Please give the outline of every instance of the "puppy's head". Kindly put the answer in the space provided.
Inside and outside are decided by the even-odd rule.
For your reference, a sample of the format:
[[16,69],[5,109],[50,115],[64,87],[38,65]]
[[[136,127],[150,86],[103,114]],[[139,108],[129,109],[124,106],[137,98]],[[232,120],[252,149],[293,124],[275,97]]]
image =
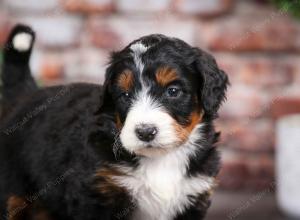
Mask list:
[[120,130],[120,139],[124,148],[138,155],[148,156],[159,155],[169,151],[180,146],[186,142],[194,128],[202,122],[211,120],[216,116],[218,108],[224,99],[228,80],[224,72],[218,68],[217,64],[212,56],[196,48],[190,46],[179,39],[169,38],[162,35],[149,35],[133,42],[121,51],[113,54],[111,62],[106,74],[106,100],[111,100],[115,110],[117,124]]

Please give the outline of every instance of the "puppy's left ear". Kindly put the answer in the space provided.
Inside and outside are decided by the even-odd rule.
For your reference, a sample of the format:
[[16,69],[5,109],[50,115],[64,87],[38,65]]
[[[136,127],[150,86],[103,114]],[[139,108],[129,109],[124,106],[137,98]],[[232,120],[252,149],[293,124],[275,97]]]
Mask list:
[[202,86],[199,92],[198,91],[200,102],[206,114],[213,117],[217,115],[217,112],[223,101],[225,100],[227,87],[229,83],[228,77],[224,71],[219,68],[213,56],[197,48],[196,49],[196,59],[195,61],[196,71],[201,74],[201,82]]

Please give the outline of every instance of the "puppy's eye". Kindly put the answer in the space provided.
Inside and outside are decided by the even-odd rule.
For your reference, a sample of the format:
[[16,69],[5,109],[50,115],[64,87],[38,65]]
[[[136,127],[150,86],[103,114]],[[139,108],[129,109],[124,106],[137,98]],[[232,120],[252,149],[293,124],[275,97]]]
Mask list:
[[122,94],[124,97],[129,97],[131,95],[127,92],[126,92]]
[[124,99],[128,99],[132,96],[131,95],[129,92],[126,92],[122,93],[120,97]]
[[166,92],[168,97],[175,98],[179,97],[181,95],[182,91],[180,88],[176,87],[169,87]]

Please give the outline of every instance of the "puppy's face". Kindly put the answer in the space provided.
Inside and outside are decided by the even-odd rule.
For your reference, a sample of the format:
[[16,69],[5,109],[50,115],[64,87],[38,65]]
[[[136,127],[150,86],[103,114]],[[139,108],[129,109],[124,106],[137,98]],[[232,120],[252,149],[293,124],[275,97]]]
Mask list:
[[[210,106],[203,102],[205,85],[207,79],[204,74],[200,72],[201,65],[201,51],[191,47],[180,40],[168,38],[160,35],[150,35],[134,42],[120,52],[114,54],[112,60],[110,67],[108,68],[106,85],[108,88],[107,95],[113,102],[116,115],[117,124],[120,130],[120,139],[124,148],[138,155],[149,156],[160,155],[180,146],[188,139],[193,129],[203,120],[203,116],[206,114],[208,118],[213,116],[220,103],[215,103]],[[220,91],[215,91],[216,93],[223,92],[226,88],[227,78],[223,76],[223,80]],[[209,71],[217,71],[215,74],[216,79],[219,79],[220,72],[213,61],[209,60],[213,63],[215,69]],[[224,97],[222,93],[217,101],[211,100],[211,102],[221,102]],[[218,99],[212,95],[211,99]]]

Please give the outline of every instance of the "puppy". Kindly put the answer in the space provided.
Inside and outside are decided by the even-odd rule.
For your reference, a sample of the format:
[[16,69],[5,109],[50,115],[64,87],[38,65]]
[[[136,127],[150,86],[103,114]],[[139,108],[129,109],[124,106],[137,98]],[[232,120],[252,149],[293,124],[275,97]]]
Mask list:
[[[39,89],[34,84],[24,98],[21,91],[15,92],[18,103],[1,121],[0,148],[0,197],[1,213],[7,216],[7,202],[14,198],[22,198],[30,202],[39,202],[47,212],[47,217],[54,219],[73,219],[77,220],[104,219],[162,220],[185,219],[203,219],[210,204],[210,196],[216,184],[215,178],[219,170],[219,155],[215,147],[219,134],[214,130],[213,121],[217,116],[217,111],[224,100],[228,81],[226,74],[219,69],[213,57],[200,49],[192,47],[180,40],[160,35],[149,35],[133,42],[122,50],[113,54],[106,73],[106,80],[103,87],[90,84],[77,84]],[[19,65],[17,57],[28,57],[30,53],[24,53],[12,39],[23,33],[22,31],[15,31],[10,39],[13,46],[5,51],[6,58],[13,52],[17,54],[6,60],[3,66],[14,65],[13,73],[4,70],[4,76],[17,75],[11,79],[13,85],[5,88],[15,88],[31,78],[22,76],[24,65]],[[28,49],[32,47],[33,42],[31,37]]]

